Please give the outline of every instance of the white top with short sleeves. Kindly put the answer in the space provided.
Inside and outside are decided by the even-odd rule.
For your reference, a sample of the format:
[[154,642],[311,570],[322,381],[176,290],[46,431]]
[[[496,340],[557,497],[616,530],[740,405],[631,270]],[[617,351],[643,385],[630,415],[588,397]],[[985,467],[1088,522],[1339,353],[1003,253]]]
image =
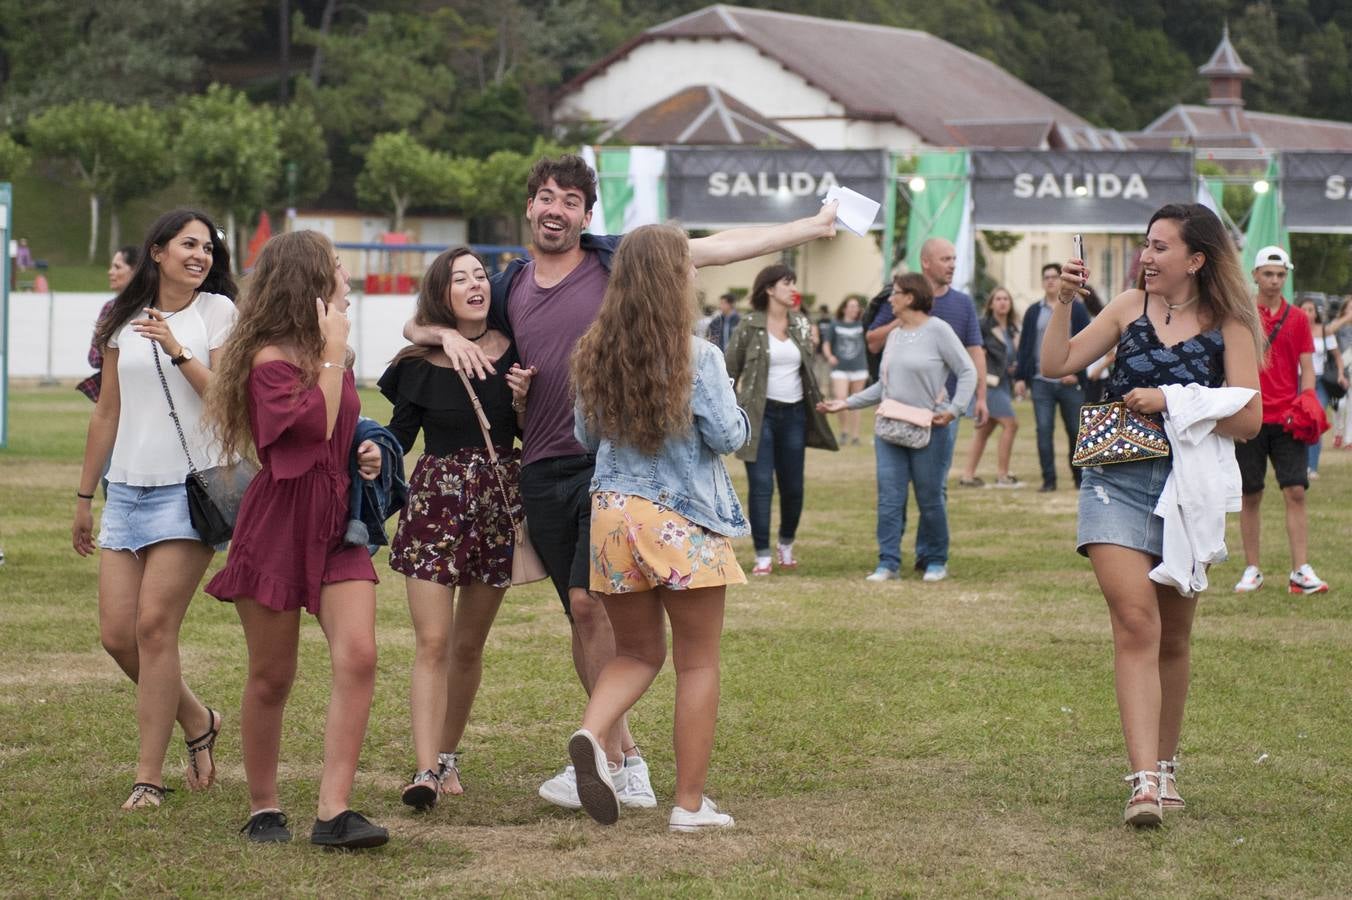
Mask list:
[[803,399],[803,387],[800,369],[802,360],[801,354],[796,344],[789,338],[781,340],[767,333],[769,340],[769,362],[766,399],[787,403],[796,403]]
[[[199,470],[222,464],[220,450],[202,422],[203,402],[181,371],[157,344],[133,330],[130,319],[109,341],[110,348],[118,350],[117,372],[120,401],[118,428],[107,476],[109,481],[137,486],[158,486],[182,483],[190,470],[156,371],[152,350],[156,349],[194,463]],[[235,303],[223,295],[201,292],[187,307],[169,316],[166,321],[178,342],[209,368],[211,351],[222,347],[236,319]],[[144,317],[138,312],[132,320]]]

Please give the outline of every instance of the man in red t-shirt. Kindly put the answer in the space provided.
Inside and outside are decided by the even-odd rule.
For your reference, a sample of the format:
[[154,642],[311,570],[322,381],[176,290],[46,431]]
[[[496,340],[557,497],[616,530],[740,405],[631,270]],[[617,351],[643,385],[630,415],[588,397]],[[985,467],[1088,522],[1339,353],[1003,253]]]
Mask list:
[[1307,517],[1304,495],[1308,487],[1307,446],[1286,430],[1285,423],[1298,395],[1314,389],[1313,340],[1307,317],[1284,300],[1282,292],[1292,264],[1286,251],[1278,246],[1267,246],[1257,252],[1252,274],[1258,289],[1256,301],[1269,348],[1265,365],[1260,370],[1260,390],[1264,407],[1260,433],[1248,442],[1236,442],[1236,455],[1242,479],[1241,531],[1247,567],[1234,589],[1241,594],[1258,590],[1263,584],[1260,562],[1261,504],[1269,458],[1286,505],[1286,523],[1292,563],[1288,586],[1292,594],[1326,593],[1328,585],[1317,576],[1307,560]]

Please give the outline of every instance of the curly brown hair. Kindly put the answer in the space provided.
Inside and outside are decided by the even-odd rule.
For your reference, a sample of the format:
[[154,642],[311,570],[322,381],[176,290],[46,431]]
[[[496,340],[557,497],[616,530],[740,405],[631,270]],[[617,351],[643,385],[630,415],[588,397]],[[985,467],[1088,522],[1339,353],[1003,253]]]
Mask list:
[[552,178],[560,188],[580,190],[585,198],[584,210],[590,213],[597,199],[597,175],[581,156],[574,154],[564,154],[557,158],[543,157],[536,161],[528,175],[527,192],[527,199],[533,199],[541,187]]
[[311,387],[317,379],[324,345],[315,300],[332,297],[337,287],[334,246],[328,238],[317,232],[305,230],[273,236],[263,247],[239,297],[237,319],[216,366],[206,395],[204,418],[215,433],[227,458],[254,455],[254,439],[249,420],[249,381],[255,355],[266,346],[277,345],[290,349],[303,372],[301,388]]
[[[419,325],[441,326],[454,330],[458,325],[450,303],[450,292],[454,263],[463,256],[470,256],[484,268],[483,260],[468,247],[462,246],[446,250],[433,260],[424,274],[417,297],[414,320]],[[439,347],[413,344],[403,347],[391,361],[392,366],[410,358],[425,358]]]
[[691,339],[695,320],[696,294],[690,275],[691,261],[688,238],[682,229],[668,225],[651,225],[639,227],[624,237],[615,256],[609,282],[597,319],[580,340],[572,358],[572,378],[588,429],[615,443],[630,446],[650,454],[658,452],[668,436],[687,433],[692,426],[691,397],[693,386]]

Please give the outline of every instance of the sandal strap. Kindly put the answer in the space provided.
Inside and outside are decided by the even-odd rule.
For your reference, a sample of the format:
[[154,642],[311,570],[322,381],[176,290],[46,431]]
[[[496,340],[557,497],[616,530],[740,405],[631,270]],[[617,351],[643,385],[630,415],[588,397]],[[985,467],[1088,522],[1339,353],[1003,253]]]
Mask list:
[[209,728],[204,734],[192,739],[184,740],[188,751],[193,754],[206,750],[211,750],[220,731],[220,716],[213,708],[207,707],[209,719]]
[[418,784],[430,781],[435,782],[440,781],[436,771],[431,769],[425,769],[415,772],[410,781],[410,784]]
[[1159,775],[1157,771],[1141,770],[1125,776],[1123,780],[1132,785],[1132,799],[1140,795],[1153,792],[1158,792],[1159,786]]

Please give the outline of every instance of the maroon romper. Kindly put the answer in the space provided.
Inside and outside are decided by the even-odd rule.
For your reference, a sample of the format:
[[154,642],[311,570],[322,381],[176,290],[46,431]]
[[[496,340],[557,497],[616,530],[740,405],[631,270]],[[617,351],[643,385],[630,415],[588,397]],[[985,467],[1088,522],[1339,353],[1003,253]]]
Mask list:
[[225,601],[248,597],[278,612],[303,608],[316,615],[319,611],[321,586],[350,580],[378,582],[367,548],[342,543],[349,515],[349,459],[360,408],[352,370],[344,371],[338,415],[332,436],[326,439],[326,407],[320,387],[300,388],[301,370],[290,362],[278,360],[254,366],[249,377],[250,420],[261,468],[243,496],[226,566],[207,584],[206,593]]

